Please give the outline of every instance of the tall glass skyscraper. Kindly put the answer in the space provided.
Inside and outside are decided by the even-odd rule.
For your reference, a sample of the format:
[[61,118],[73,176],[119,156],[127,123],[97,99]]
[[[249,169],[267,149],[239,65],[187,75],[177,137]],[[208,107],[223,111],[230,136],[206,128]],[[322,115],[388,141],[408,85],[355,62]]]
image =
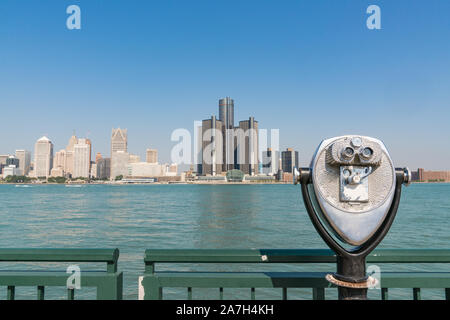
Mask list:
[[231,170],[235,168],[234,162],[235,156],[234,135],[234,101],[229,97],[227,97],[219,100],[219,119],[222,123],[223,141],[223,171]]

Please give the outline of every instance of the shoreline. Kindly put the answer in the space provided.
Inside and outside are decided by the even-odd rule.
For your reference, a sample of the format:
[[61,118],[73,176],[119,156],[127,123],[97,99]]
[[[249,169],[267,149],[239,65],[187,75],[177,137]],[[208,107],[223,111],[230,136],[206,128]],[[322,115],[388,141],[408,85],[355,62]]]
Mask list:
[[[256,182],[252,181],[236,182],[216,181],[198,182],[187,181],[185,182],[168,182],[134,183],[107,182],[97,182],[79,183],[75,182],[69,183],[46,183],[48,182],[41,183],[19,182],[0,182],[0,185],[30,185],[28,186],[37,185],[59,185],[72,186],[95,185],[111,185],[115,186],[134,185],[293,185],[293,183],[287,182]],[[411,182],[411,184],[450,184],[450,182],[445,181],[441,182]]]

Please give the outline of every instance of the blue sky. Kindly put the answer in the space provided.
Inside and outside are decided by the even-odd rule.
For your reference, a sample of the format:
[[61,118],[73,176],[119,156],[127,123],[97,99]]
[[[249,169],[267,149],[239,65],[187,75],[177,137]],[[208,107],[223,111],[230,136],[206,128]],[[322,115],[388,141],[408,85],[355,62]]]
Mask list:
[[[261,128],[280,128],[281,148],[292,147],[300,151],[301,165],[306,165],[321,139],[342,134],[353,133],[378,137],[385,142],[397,166],[423,167],[431,169],[450,169],[450,1],[305,1],[231,0],[153,1],[49,0],[45,1],[1,0],[0,9],[0,154],[12,153],[19,148],[33,149],[36,139],[45,134],[54,142],[56,151],[66,146],[73,129],[80,138],[88,135],[93,143],[94,151],[109,155],[111,128],[121,126],[129,131],[129,151],[143,156],[147,147],[159,148],[161,161],[169,161],[171,148],[170,133],[178,127],[192,130],[193,120],[202,120],[218,112],[218,99],[229,95],[235,100],[235,120],[242,120],[254,115]],[[81,7],[82,30],[68,30],[66,8],[73,3]],[[368,30],[366,8],[374,3],[381,8],[381,30]]]

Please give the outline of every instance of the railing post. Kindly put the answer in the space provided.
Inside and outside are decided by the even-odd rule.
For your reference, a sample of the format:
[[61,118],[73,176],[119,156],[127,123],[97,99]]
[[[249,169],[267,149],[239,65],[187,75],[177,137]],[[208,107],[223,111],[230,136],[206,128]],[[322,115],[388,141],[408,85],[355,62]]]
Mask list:
[[384,300],[388,300],[388,288],[381,288],[381,299]]
[[152,262],[146,262],[145,264],[145,268],[144,272],[147,273],[153,274],[155,270],[154,265],[154,263]]
[[45,291],[45,287],[43,286],[38,286],[37,289],[37,299],[40,300],[44,300]]
[[119,274],[109,277],[103,280],[101,284],[97,288],[97,300],[122,300],[123,296],[123,274],[119,272]]
[[7,289],[7,300],[14,300],[15,298],[15,286],[8,286]]
[[68,296],[68,300],[74,300],[74,289],[68,288],[67,291]]
[[313,300],[325,300],[325,289],[323,288],[313,288]]
[[420,288],[413,288],[413,299],[416,300],[421,300],[421,297]]

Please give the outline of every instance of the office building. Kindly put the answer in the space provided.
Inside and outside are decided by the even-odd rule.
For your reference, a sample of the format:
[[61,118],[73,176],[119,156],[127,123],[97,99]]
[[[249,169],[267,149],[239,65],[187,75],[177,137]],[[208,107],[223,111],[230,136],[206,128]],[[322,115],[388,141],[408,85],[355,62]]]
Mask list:
[[90,176],[91,143],[89,139],[80,138],[74,146],[73,157],[73,170],[72,177],[76,178],[81,177],[85,178],[89,178]]
[[61,149],[61,150],[55,153],[53,164],[54,167],[60,167],[65,171],[67,167],[66,161],[67,159],[67,153],[65,149]]
[[138,155],[130,154],[129,157],[129,163],[134,163],[141,162],[140,160],[140,156]]
[[8,155],[0,155],[0,173],[4,172],[3,171],[3,169],[6,165],[6,159],[10,156]]
[[97,171],[98,173],[97,164],[98,163],[93,162],[91,162],[90,177],[93,178],[98,178]]
[[117,128],[119,129],[112,129],[111,140],[111,155],[115,152],[120,151],[127,152],[127,129],[123,129]]
[[9,156],[6,160],[6,166],[14,166],[15,168],[19,168],[19,159],[14,156]]
[[222,123],[223,148],[222,152],[223,156],[222,164],[223,162],[223,171],[231,170],[235,168],[235,155],[234,132],[234,103],[233,99],[228,97],[219,100],[219,119]]
[[29,174],[31,162],[31,152],[26,150],[16,150],[15,153],[17,159],[18,157],[19,163],[19,175],[23,175],[25,176]]
[[209,119],[202,121],[202,133],[203,137],[202,142],[202,175],[212,175],[214,176],[222,173],[223,165],[223,146],[222,123],[219,119],[218,121],[214,115]]
[[298,168],[298,151],[295,151],[291,148],[287,148],[287,150],[286,151],[282,151],[281,156],[282,167],[282,171],[285,173],[293,173],[293,168],[296,167]]
[[2,173],[3,179],[4,179],[9,176],[16,176],[20,175],[19,168],[14,165],[5,165],[7,166],[3,167],[3,171]]
[[59,166],[54,166],[51,171],[51,177],[64,177],[65,173],[64,172],[63,167]]
[[258,174],[259,170],[259,166],[258,165],[259,161],[258,156],[259,149],[258,144],[258,122],[254,120],[254,117],[250,117],[249,120],[240,121],[237,130],[236,136],[237,140],[237,152],[236,156],[237,162],[237,168],[244,172],[245,174],[252,175]]
[[97,178],[100,179],[110,179],[111,161],[111,159],[109,158],[99,158],[97,162]]
[[102,154],[99,152],[97,152],[95,160],[95,163],[98,163],[99,160],[102,159]]
[[157,149],[147,149],[146,152],[146,162],[149,163],[158,163],[158,154]]
[[157,163],[141,162],[138,162],[134,163],[130,163],[128,166],[128,175],[126,176],[133,177],[140,177],[144,178],[164,176],[165,174],[165,166],[161,165]]
[[74,176],[74,147],[78,142],[78,138],[74,135],[72,135],[70,139],[66,148],[64,166],[64,171],[66,175],[70,176]]
[[110,179],[114,180],[119,176],[125,177],[129,175],[128,167],[130,156],[129,158],[129,153],[124,151],[116,151],[112,153],[111,162],[111,170]]
[[34,159],[34,173],[35,177],[49,177],[51,170],[53,166],[53,144],[50,139],[43,135],[35,144]]
[[279,152],[274,150],[271,149],[273,148],[268,148],[267,150],[262,152],[262,173],[273,176],[277,174],[279,167]]
[[113,181],[117,176],[122,176],[124,177],[128,175],[128,164],[130,160],[130,156],[127,150],[127,129],[122,129],[118,128],[116,129],[112,129],[111,140],[111,172],[110,177]]

